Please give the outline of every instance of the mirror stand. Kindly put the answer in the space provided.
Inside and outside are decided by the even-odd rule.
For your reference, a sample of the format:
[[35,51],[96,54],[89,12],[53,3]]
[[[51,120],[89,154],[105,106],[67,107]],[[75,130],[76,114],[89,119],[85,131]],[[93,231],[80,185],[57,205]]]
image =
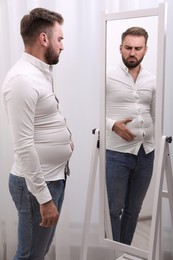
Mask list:
[[90,224],[92,208],[94,196],[94,192],[96,176],[98,161],[99,156],[100,136],[100,131],[97,129],[93,129],[92,133],[94,134],[93,148],[91,158],[90,170],[88,186],[87,197],[85,209],[84,221],[83,228],[82,238],[80,254],[80,260],[87,260],[88,240]]
[[[162,203],[162,198],[166,198],[169,200],[170,214],[171,212],[172,227],[173,225],[173,175],[170,154],[169,145],[172,141],[172,137],[170,137],[162,136],[160,148],[160,151],[158,159],[157,174],[156,186],[155,191],[153,207],[153,219],[151,227],[151,235],[150,239],[151,243],[150,244],[149,251],[148,260],[156,259],[161,260],[161,252],[159,252],[161,248],[160,246],[161,240],[161,225]],[[164,176],[167,186],[167,191],[163,190],[163,186]],[[156,254],[158,251],[158,257]]]
[[[169,201],[170,210],[171,214],[172,225],[173,227],[173,179],[169,145],[172,141],[172,137],[162,136],[160,150],[156,185],[154,199],[153,212],[152,223],[151,228],[150,245],[148,253],[146,257],[140,255],[138,256],[139,249],[132,248],[132,252],[128,252],[116,259],[119,260],[125,260],[123,259],[136,260],[144,259],[151,260],[161,260],[160,244],[161,238],[160,234],[161,228],[162,197],[167,198]],[[94,196],[94,191],[96,176],[98,160],[99,160],[100,136],[100,132],[98,129],[94,129],[92,133],[95,135],[94,140],[91,161],[89,179],[87,197],[86,205],[85,210],[83,231],[80,256],[80,260],[87,260],[88,240],[91,215]],[[167,187],[167,191],[163,190],[163,186],[164,176],[165,176]],[[101,191],[100,195],[105,192]],[[99,199],[102,201],[103,197]],[[99,203],[102,205],[104,203]]]
[[143,260],[145,259],[141,258],[127,254],[126,253],[124,254],[118,258],[116,259],[119,260],[128,260],[126,259],[131,260]]

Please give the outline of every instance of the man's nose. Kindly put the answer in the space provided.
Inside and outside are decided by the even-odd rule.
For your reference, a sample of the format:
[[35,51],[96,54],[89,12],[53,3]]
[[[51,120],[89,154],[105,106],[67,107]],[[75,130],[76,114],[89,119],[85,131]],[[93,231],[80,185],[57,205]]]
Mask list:
[[62,43],[61,44],[60,49],[61,51],[64,50],[64,47]]
[[135,56],[135,49],[133,47],[130,52],[130,56]]

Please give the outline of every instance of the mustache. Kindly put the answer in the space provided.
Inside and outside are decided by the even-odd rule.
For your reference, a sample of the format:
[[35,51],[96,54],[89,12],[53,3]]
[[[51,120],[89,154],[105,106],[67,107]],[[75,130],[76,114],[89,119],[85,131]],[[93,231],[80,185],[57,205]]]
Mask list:
[[128,60],[132,60],[132,59],[136,61],[138,61],[136,57],[132,56],[131,56],[126,59]]

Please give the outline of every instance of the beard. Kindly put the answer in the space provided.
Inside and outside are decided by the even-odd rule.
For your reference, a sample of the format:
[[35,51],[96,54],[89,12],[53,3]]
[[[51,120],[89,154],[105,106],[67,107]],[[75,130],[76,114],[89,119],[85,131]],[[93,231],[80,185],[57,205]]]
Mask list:
[[124,63],[126,67],[130,69],[131,68],[136,68],[139,64],[140,66],[140,64],[142,61],[144,57],[144,55],[141,59],[137,60],[135,57],[131,57],[126,59],[122,56],[123,63]]
[[52,47],[48,47],[48,48],[45,54],[45,59],[47,64],[52,65],[57,64],[59,61],[59,54],[58,54],[54,51]]

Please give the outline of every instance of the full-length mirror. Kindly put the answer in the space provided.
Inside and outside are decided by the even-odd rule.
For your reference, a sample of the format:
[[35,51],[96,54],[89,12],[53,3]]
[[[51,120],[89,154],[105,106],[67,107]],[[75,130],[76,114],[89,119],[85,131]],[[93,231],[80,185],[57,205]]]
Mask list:
[[104,84],[104,88],[102,94],[102,100],[104,104],[103,118],[101,118],[101,156],[100,165],[103,172],[101,186],[105,190],[103,202],[104,201],[103,211],[104,213],[103,221],[105,240],[114,244],[125,252],[134,252],[133,249],[142,257],[147,257],[149,249],[150,235],[150,229],[152,222],[152,212],[154,193],[157,158],[156,154],[159,148],[155,145],[160,142],[162,131],[162,122],[163,120],[161,112],[162,108],[162,98],[160,94],[163,90],[162,80],[163,72],[163,67],[160,63],[164,53],[164,44],[159,40],[164,38],[164,22],[161,10],[164,11],[164,5],[160,5],[159,8],[148,9],[131,12],[112,14],[106,14],[104,27],[105,33],[105,43],[104,64],[103,68],[104,72],[103,80]]
[[[136,245],[139,241],[139,237],[136,239],[135,233],[139,231],[137,227],[145,225],[145,232],[144,237],[140,239],[142,248],[147,250],[147,244],[149,240],[149,229],[152,212],[152,194],[148,188],[151,178],[153,170],[154,130],[153,126],[155,119],[155,92],[156,80],[155,82],[157,63],[157,46],[158,16],[149,16],[151,17],[118,20],[114,21],[108,21],[107,26],[107,45],[106,76],[107,80],[106,91],[106,144],[107,188],[113,235],[115,241]],[[147,191],[151,193],[148,197],[147,208],[140,209]],[[140,164],[139,154],[144,152],[144,162]],[[128,35],[121,40],[123,33]],[[139,210],[140,210],[140,218],[138,218]],[[127,230],[124,229],[127,224]],[[125,159],[125,162],[120,161]],[[121,169],[119,173],[118,168]]]

